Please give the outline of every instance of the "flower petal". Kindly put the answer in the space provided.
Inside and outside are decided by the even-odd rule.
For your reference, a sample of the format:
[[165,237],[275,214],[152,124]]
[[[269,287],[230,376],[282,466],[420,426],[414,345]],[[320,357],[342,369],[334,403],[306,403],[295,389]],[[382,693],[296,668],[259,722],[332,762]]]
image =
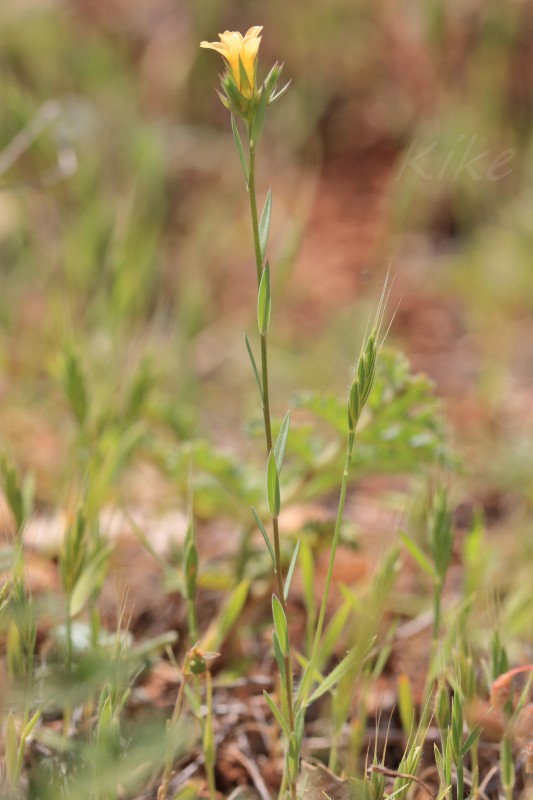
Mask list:
[[264,26],[254,26],[250,28],[249,28],[244,37],[244,39],[255,37],[257,37],[262,30]]

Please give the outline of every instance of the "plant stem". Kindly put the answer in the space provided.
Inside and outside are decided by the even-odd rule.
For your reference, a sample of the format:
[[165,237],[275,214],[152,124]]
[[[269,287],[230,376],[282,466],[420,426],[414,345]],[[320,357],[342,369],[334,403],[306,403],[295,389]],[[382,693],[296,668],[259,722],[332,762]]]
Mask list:
[[[259,224],[255,185],[255,149],[249,138],[249,173],[248,188],[253,235],[257,278],[257,283],[259,287],[263,271],[263,261],[260,244],[259,233]],[[269,391],[268,355],[267,334],[261,334],[261,365],[262,387],[262,407],[265,433],[266,453],[268,457],[273,447]],[[275,571],[278,597],[286,617],[287,613],[284,592],[282,568],[278,518],[274,516],[272,520],[275,563]],[[289,644],[288,652],[284,659],[285,677],[286,696],[288,713],[288,725],[290,734],[294,734],[293,685],[291,652]],[[292,800],[296,800],[296,780],[291,777],[290,782],[290,796]]]
[[199,636],[197,623],[195,603],[194,599],[187,598],[187,612],[188,624],[189,636],[191,645],[198,641]]
[[343,518],[349,475],[349,469],[351,462],[355,435],[355,431],[350,431],[347,440],[346,454],[336,519],[329,560],[317,625],[314,636],[311,658],[304,678],[306,685],[301,687],[302,704],[306,702],[309,688],[315,670],[325,619],[336,554],[340,537],[340,532]]
[[441,606],[442,588],[443,590],[442,582],[440,581],[434,586],[433,607],[433,619],[432,642],[432,647],[433,653],[438,648],[440,627],[441,623],[441,617],[442,613]]
[[209,746],[204,748],[204,752],[205,764],[208,782],[210,800],[216,800],[215,763],[214,739],[212,713],[213,713],[212,692],[212,683],[210,671],[206,671],[206,697],[207,715],[205,721],[204,742],[209,742]]
[[349,475],[349,469],[352,456],[354,440],[354,432],[350,431],[347,444],[345,461],[335,526],[331,547],[327,573],[315,636],[313,651],[317,651],[320,641],[324,624],[333,572],[336,553],[340,537],[340,532],[343,518]]
[[65,624],[66,652],[66,657],[68,672],[70,673],[72,666],[73,649],[72,638],[72,625],[70,611],[70,595],[67,600]]

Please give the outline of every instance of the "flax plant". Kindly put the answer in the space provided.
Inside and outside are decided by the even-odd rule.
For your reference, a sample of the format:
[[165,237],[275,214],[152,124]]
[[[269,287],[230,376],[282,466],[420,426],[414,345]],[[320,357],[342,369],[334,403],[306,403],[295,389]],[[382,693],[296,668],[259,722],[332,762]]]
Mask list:
[[[222,91],[219,96],[223,104],[231,113],[231,122],[235,143],[245,178],[249,199],[258,291],[257,308],[257,320],[260,339],[260,372],[247,336],[245,340],[260,394],[263,416],[266,452],[267,495],[272,524],[272,543],[266,529],[254,509],[254,514],[272,558],[277,589],[272,598],[272,610],[275,630],[273,635],[275,655],[280,671],[284,694],[281,711],[270,696],[266,698],[287,739],[286,758],[286,779],[291,800],[295,800],[303,722],[297,731],[294,709],[293,688],[293,662],[287,624],[287,603],[289,579],[284,585],[278,520],[281,506],[280,491],[280,476],[290,421],[290,413],[286,416],[275,446],[272,431],[268,361],[268,338],[271,310],[270,268],[266,256],[272,205],[272,193],[268,193],[260,219],[258,213],[255,178],[257,149],[263,129],[267,107],[285,92],[287,85],[278,91],[277,86],[283,68],[275,63],[261,86],[257,88],[257,56],[261,38],[261,25],[249,29],[244,36],[237,32],[226,31],[220,35],[220,43],[202,42],[200,46],[216,50],[224,57],[227,67],[221,78]],[[246,150],[239,132],[237,119],[241,120],[246,132]]]
[[[280,478],[290,423],[290,411],[284,417],[276,442],[273,438],[272,427],[268,361],[268,338],[272,305],[270,267],[266,255],[272,208],[272,192],[268,191],[261,216],[258,212],[256,189],[256,155],[264,125],[267,108],[284,93],[288,86],[277,89],[282,67],[275,63],[260,87],[257,83],[257,59],[262,27],[256,26],[249,29],[244,36],[238,32],[226,31],[220,35],[220,42],[202,42],[200,46],[218,51],[225,60],[226,69],[221,78],[222,91],[218,93],[223,104],[231,112],[231,123],[235,144],[244,175],[249,201],[257,282],[257,320],[260,343],[260,363],[258,367],[250,341],[245,334],[245,343],[257,384],[263,413],[266,459],[266,492],[271,521],[271,536],[256,510],[251,509],[272,559],[276,590],[272,598],[272,612],[274,625],[273,647],[282,685],[281,708],[265,691],[265,698],[285,737],[285,767],[279,797],[296,800],[300,755],[304,731],[305,714],[308,706],[336,685],[364,657],[359,648],[354,648],[325,679],[320,675],[319,665],[329,593],[332,581],[335,556],[339,542],[357,426],[373,385],[385,297],[385,286],[373,326],[363,344],[355,369],[348,395],[346,425],[346,452],[337,514],[323,596],[314,630],[308,632],[310,656],[296,692],[293,680],[294,654],[289,635],[287,616],[287,602],[291,580],[298,556],[299,543],[295,549],[284,581],[280,542],[279,517],[281,505]],[[239,130],[239,122],[245,132],[244,145]]]

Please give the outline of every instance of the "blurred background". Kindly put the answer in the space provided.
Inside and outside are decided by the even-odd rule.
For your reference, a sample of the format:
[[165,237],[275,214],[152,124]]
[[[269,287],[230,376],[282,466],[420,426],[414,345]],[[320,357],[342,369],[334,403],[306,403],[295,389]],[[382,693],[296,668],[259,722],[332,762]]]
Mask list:
[[[279,60],[292,87],[270,111],[258,161],[260,198],[272,184],[274,197],[269,259],[274,271],[272,379],[275,414],[282,415],[295,390],[326,391],[343,396],[368,318],[390,267],[394,282],[388,311],[395,314],[388,341],[404,350],[414,369],[429,374],[444,400],[449,439],[461,457],[463,476],[455,486],[458,510],[481,506],[490,522],[525,530],[533,498],[533,3],[528,0],[342,0],[294,2],[139,0],[11,0],[0,5],[1,112],[0,117],[0,388],[2,448],[24,473],[34,474],[37,509],[66,506],[83,480],[73,467],[76,423],[64,395],[65,354],[74,354],[86,380],[104,463],[119,448],[107,477],[119,472],[139,443],[211,441],[222,452],[240,459],[254,449],[253,428],[258,409],[242,335],[254,328],[255,280],[247,202],[227,116],[215,92],[222,64],[217,54],[199,49],[199,40],[215,41],[219,32],[264,25],[258,76]],[[143,460],[120,485],[108,479],[105,501],[115,495],[164,506],[175,504],[176,466],[162,450],[155,453],[172,478],[167,485]],[[206,494],[198,513],[214,514],[215,498]],[[122,426],[142,408],[143,428]]]

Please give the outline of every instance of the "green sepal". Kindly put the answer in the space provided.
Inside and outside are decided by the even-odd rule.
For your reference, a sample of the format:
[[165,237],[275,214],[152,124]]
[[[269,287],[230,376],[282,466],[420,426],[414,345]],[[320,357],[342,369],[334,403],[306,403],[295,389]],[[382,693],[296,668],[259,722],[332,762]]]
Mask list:
[[249,170],[244,150],[234,114],[231,114],[231,122],[233,135],[237,151],[244,174],[247,186],[249,182]]
[[272,96],[275,92],[276,87],[284,65],[280,65],[276,62],[272,67],[268,74],[263,83],[264,88],[267,93],[268,101],[271,102]]
[[241,57],[239,55],[239,74],[241,86],[241,90],[243,88],[247,89],[251,91],[252,89],[250,82],[242,61]]
[[242,117],[246,117],[248,112],[250,103],[242,94],[238,88],[230,71],[227,71],[221,78],[221,83],[229,103],[230,110]]
[[282,88],[282,89],[272,94],[269,100],[269,104],[274,102],[282,96],[287,90],[291,84],[292,80],[289,80]]
[[265,119],[268,100],[267,92],[262,88],[260,96],[254,115],[250,133],[250,138],[252,146],[255,147],[259,141],[263,130]]

